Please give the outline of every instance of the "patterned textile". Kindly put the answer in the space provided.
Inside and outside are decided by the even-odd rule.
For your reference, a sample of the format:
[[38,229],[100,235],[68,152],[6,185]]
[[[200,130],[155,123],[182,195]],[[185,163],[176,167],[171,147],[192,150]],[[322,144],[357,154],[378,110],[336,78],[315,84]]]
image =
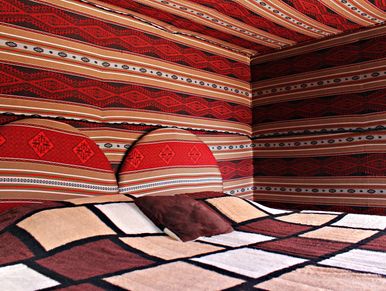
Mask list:
[[0,126],[0,197],[1,203],[15,203],[19,200],[63,200],[78,197],[85,197],[97,195],[118,194],[118,189],[115,177],[109,162],[103,153],[94,142],[75,128],[67,124],[51,120],[37,119],[25,119]]
[[[127,9],[119,5],[109,9],[108,1],[50,0],[0,0],[0,125],[28,117],[45,118],[62,121],[75,127],[95,141],[106,155],[113,168],[117,172],[128,149],[143,135],[156,128],[182,128],[199,135],[212,151],[224,176],[224,190],[229,193],[252,197],[253,185],[252,153],[250,137],[252,118],[250,107],[250,78],[249,57],[239,52],[244,49],[223,41],[188,31],[183,31],[161,21]],[[129,5],[132,1],[118,1]]]
[[216,160],[208,147],[195,135],[181,129],[157,129],[142,137],[130,150],[123,163],[119,173],[119,192],[125,194],[131,194],[137,196],[152,194],[173,195],[171,194],[188,193],[203,191],[223,191],[222,178]]
[[255,200],[282,203],[320,205],[351,206],[363,207],[363,211],[372,211],[366,207],[386,207],[386,154],[386,121],[386,42],[386,29],[381,36],[377,35],[368,39],[327,49],[252,66],[253,84],[253,125]]
[[220,213],[233,224],[235,232],[209,237],[202,237],[194,241],[184,243],[173,240],[153,226],[126,195],[113,195],[76,199],[39,208],[32,206],[17,208],[0,215],[0,278],[2,290],[33,290],[52,287],[63,288],[71,287],[83,290],[121,290],[120,288],[131,290],[218,290],[230,288],[245,290],[255,289],[276,290],[307,290],[316,288],[332,290],[381,290],[386,283],[386,217],[350,214],[337,212],[307,211],[286,211],[270,208],[236,197],[212,193],[213,196],[196,197]]
[[[281,1],[269,0],[237,0],[233,1],[225,0],[171,0],[167,1],[153,0],[137,0],[133,1],[115,0],[102,0],[108,8],[113,9],[124,8],[129,11],[135,11],[143,17],[160,20],[160,24],[169,24],[175,32],[186,33],[188,28],[191,36],[201,37],[207,41],[214,39],[219,42],[226,43],[228,49],[247,55],[257,56],[269,53],[273,54],[281,48],[286,48],[296,45],[309,45],[310,41],[325,38],[366,27],[370,27],[383,24],[386,18],[383,5],[379,3],[360,2],[353,0],[344,1],[288,0]],[[87,3],[95,3],[95,1],[87,0]]]

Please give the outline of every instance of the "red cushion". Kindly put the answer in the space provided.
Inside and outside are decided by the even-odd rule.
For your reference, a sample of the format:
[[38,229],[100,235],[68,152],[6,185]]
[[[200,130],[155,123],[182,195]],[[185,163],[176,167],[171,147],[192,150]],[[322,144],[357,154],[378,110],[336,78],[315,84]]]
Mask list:
[[115,176],[107,159],[96,143],[72,126],[56,121],[41,119],[25,119],[0,126],[0,199],[51,200],[62,200],[79,197],[83,197],[106,194],[118,194]]
[[157,129],[144,136],[133,147],[126,157],[119,174],[119,182],[120,192],[126,194],[132,194],[137,196],[153,194],[158,195],[170,195],[182,193],[190,193],[202,191],[213,191],[222,192],[222,177],[215,158],[207,145],[200,140],[197,136],[187,131],[180,129]]

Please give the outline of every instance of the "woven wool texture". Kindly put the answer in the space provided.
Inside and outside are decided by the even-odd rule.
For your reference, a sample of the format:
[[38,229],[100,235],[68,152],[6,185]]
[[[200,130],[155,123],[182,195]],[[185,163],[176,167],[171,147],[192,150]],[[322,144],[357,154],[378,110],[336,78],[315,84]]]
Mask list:
[[386,104],[386,37],[382,36],[302,55],[252,66],[253,84],[253,130],[255,147],[254,154],[254,170],[256,191],[256,198],[262,201],[285,202],[314,204],[374,206],[386,206],[385,172],[386,168],[385,124]]
[[123,16],[113,11],[108,12],[91,4],[74,0],[63,6],[64,1],[31,1],[1,0],[0,26],[3,33],[0,51],[0,123],[3,124],[30,116],[40,116],[58,119],[75,127],[95,141],[106,155],[115,170],[119,168],[123,158],[132,144],[147,132],[160,127],[177,127],[187,129],[200,136],[213,152],[224,178],[224,188],[226,192],[252,196],[252,174],[251,143],[249,138],[251,119],[249,104],[249,65],[244,61],[235,60],[232,54],[218,54],[213,50],[200,49],[200,45],[181,44],[172,33],[166,34],[150,25],[134,19],[129,15]]
[[[385,15],[385,1],[269,0],[200,0],[196,1],[122,0],[0,0],[0,125],[27,117],[41,117],[60,120],[77,128],[96,142],[106,155],[114,170],[118,170],[127,151],[142,135],[160,127],[185,129],[195,134],[210,148],[222,173],[224,192],[251,198],[255,194],[264,200],[326,204],[380,205],[381,186],[370,188],[355,179],[349,182],[359,188],[338,188],[319,180],[307,182],[310,187],[297,188],[298,182],[283,180],[284,188],[275,180],[285,176],[300,177],[380,175],[384,151],[380,147],[382,139],[375,135],[368,137],[356,128],[373,130],[381,117],[384,81],[381,69],[385,67],[382,53]],[[310,141],[304,141],[307,154],[299,155],[296,149],[302,149],[302,141],[297,140],[299,131],[313,132],[341,133],[319,143],[309,152]],[[290,148],[284,150],[281,142],[274,143],[283,133],[296,139],[282,143]],[[340,146],[345,139],[356,144],[349,153]],[[331,141],[339,150],[323,147]],[[350,197],[357,194],[366,199],[353,201]],[[318,85],[309,86],[303,82],[305,78]],[[372,145],[362,148],[363,140]],[[313,169],[323,167],[323,174]],[[275,140],[266,140],[273,133]],[[345,160],[334,161],[343,155]],[[327,49],[316,49],[319,45]],[[315,187],[310,184],[325,185]]]

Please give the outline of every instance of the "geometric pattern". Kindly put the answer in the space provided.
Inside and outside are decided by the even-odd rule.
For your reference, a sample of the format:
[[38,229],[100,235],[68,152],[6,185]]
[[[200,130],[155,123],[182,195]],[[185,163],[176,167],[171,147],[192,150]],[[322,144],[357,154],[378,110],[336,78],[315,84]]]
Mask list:
[[165,60],[182,64],[211,72],[216,72],[223,75],[235,76],[241,79],[249,80],[249,72],[248,65],[210,53],[203,51],[199,48],[187,47],[161,37],[155,34],[148,34],[132,27],[122,26],[95,18],[82,16],[70,12],[53,6],[49,6],[42,3],[37,3],[27,0],[22,2],[18,1],[0,0],[0,6],[4,7],[0,16],[2,22],[19,26],[34,27],[37,31],[60,36],[66,38],[83,41],[94,45],[122,51],[129,51],[134,53],[152,57],[152,58]]
[[54,146],[50,140],[48,138],[43,131],[39,133],[31,139],[30,138],[29,144],[34,151],[40,158],[42,157],[51,150]]
[[[103,82],[103,81],[85,76],[76,76],[62,72],[43,70],[35,70],[25,67],[22,63],[20,66],[8,64],[0,64],[0,92],[14,96],[27,97],[32,97],[39,96],[39,100],[52,100],[58,102],[60,101],[93,106],[97,108],[114,108],[119,107],[129,109],[146,110],[154,112],[167,112],[182,115],[216,119],[236,121],[249,124],[251,121],[251,113],[248,106],[229,102],[195,94],[186,94],[169,90],[163,90],[143,85],[124,83],[117,81]],[[23,91],[19,91],[22,86]]]
[[194,164],[196,164],[198,160],[199,160],[202,155],[200,151],[198,150],[196,146],[193,146],[191,150],[188,153],[188,155]]
[[[373,36],[369,35],[361,40],[301,54],[287,57],[252,66],[251,71],[256,105],[253,109],[254,152],[255,200],[286,203],[288,207],[307,208],[303,204],[318,205],[324,209],[343,206],[359,206],[356,212],[366,213],[366,207],[373,207],[375,214],[385,205],[385,188],[383,184],[386,169],[384,140],[386,126],[384,117],[386,112],[385,93],[385,52],[386,38],[383,32]],[[324,10],[326,15],[332,13],[323,4],[332,1],[309,1],[291,0],[286,3],[315,19],[321,21],[318,12]],[[353,227],[371,228],[364,217],[362,221],[350,221]],[[373,5],[385,9],[381,1],[366,1],[366,7]],[[356,1],[333,1],[337,6],[352,5]],[[336,26],[353,25],[349,22],[343,23],[338,16]],[[355,233],[353,240],[361,237],[361,233]],[[353,13],[358,13],[358,7],[351,7]],[[370,14],[363,14],[364,19]]]
[[166,145],[161,151],[159,154],[159,157],[168,165],[171,160],[175,155],[175,152],[171,149],[169,145]]
[[86,140],[82,140],[78,145],[74,147],[73,151],[83,164],[85,163],[95,154],[91,148]]
[[[166,290],[179,289],[215,290],[233,288],[240,290],[249,290],[255,287],[271,290],[286,290],[290,287],[295,290],[304,287],[352,290],[360,290],[368,285],[373,289],[386,284],[386,270],[384,262],[386,258],[385,231],[384,221],[378,217],[371,221],[371,229],[357,222],[368,219],[362,215],[335,212],[333,220],[330,212],[316,211],[289,211],[285,213],[271,208],[270,214],[264,211],[268,209],[258,203],[250,203],[242,199],[218,193],[217,199],[237,199],[246,203],[233,203],[235,212],[248,211],[250,218],[240,223],[234,222],[234,214],[217,208],[211,208],[233,224],[234,232],[208,237],[184,243],[173,239],[160,231],[154,232],[157,228],[143,213],[136,209],[134,202],[124,195],[109,196],[105,199],[85,198],[79,207],[79,199],[69,200],[55,204],[41,204],[39,208],[28,206],[15,208],[9,213],[0,214],[1,227],[0,250],[8,250],[9,254],[0,255],[0,282],[10,290],[33,290],[52,287],[113,290],[119,288],[130,290]],[[213,200],[208,193],[185,194],[210,206]],[[286,222],[279,221],[286,217]],[[321,219],[322,215],[329,219]],[[252,209],[257,213],[252,215]]]
[[135,149],[131,151],[130,152],[126,159],[127,159],[128,163],[134,168],[138,168],[138,167],[143,159],[144,159],[144,157],[138,149]]
[[[378,7],[378,13],[382,13],[382,4],[374,3],[367,14],[356,7],[352,7],[345,12],[331,10],[328,6],[317,1],[301,0],[291,0],[285,1],[287,5],[277,4],[273,1],[231,1],[221,0],[217,1],[209,0],[187,1],[186,3],[176,4],[172,1],[146,1],[130,2],[122,0],[105,0],[109,3],[173,25],[176,31],[190,29],[192,36],[196,33],[221,40],[231,44],[254,50],[261,54],[274,51],[267,44],[261,41],[260,28],[271,35],[270,43],[277,43],[277,38],[281,37],[292,44],[301,44],[311,40],[361,28],[363,26],[372,26],[383,22],[380,18],[376,21],[353,23],[351,13],[355,8],[355,17],[367,19]],[[256,29],[251,31],[251,27]]]

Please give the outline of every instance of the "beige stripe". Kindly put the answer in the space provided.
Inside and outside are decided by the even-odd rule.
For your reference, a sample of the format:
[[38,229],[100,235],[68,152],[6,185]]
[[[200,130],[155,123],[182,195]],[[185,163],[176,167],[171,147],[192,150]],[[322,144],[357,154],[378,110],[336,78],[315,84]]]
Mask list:
[[85,178],[97,181],[103,181],[110,182],[115,180],[112,171],[108,171],[100,169],[96,170],[91,170],[79,168],[72,165],[64,166],[63,164],[59,165],[54,165],[47,163],[39,163],[35,161],[30,162],[26,161],[8,161],[0,160],[0,169],[6,171],[12,169],[18,171],[26,171],[46,173],[53,173],[56,175],[61,175],[69,177],[76,176],[74,177]]
[[79,128],[79,131],[86,135],[92,139],[97,142],[112,142],[110,141],[119,142],[124,142],[131,143],[138,139],[138,138],[144,134],[144,132],[140,132],[131,130],[108,128],[101,127],[97,129],[93,128]]
[[176,188],[166,188],[150,190],[150,189],[144,192],[133,192],[127,193],[138,197],[140,196],[153,195],[175,195],[191,193],[195,193],[204,191],[207,192],[207,191],[222,192],[222,191],[221,187],[217,186],[213,186],[206,184],[202,185],[194,185],[188,186],[190,185],[183,186]]
[[[264,6],[259,4],[254,0],[235,0],[240,4],[271,21],[290,29],[295,31],[315,38],[319,38],[327,35],[339,33],[340,31],[325,25],[312,19],[286,4],[278,1],[271,1],[267,0],[263,2],[268,5]],[[278,14],[268,9],[268,6],[280,11],[280,14]],[[283,14],[291,17],[294,21],[289,20],[280,15]],[[313,29],[308,29],[296,23],[300,22]]]
[[[254,157],[282,157],[317,156],[344,155],[363,153],[375,153],[384,152],[386,148],[386,139],[383,132],[373,132],[361,133],[329,134],[287,138],[288,137],[265,139],[259,139],[255,140],[256,146],[254,149]],[[373,136],[372,140],[367,139],[368,135]],[[312,141],[318,142],[318,144],[312,144]],[[354,140],[347,141],[348,138],[352,138]],[[285,146],[278,146],[281,142]],[[333,139],[334,143],[328,141]],[[265,146],[266,143],[269,147]]]
[[[48,190],[55,191],[61,191],[66,192],[70,195],[71,194],[88,195],[100,195],[117,194],[118,188],[115,184],[109,187],[115,189],[101,189],[101,187],[106,186],[105,184],[101,185],[92,183],[81,183],[83,184],[87,184],[90,188],[82,187],[73,187],[65,184],[76,182],[71,180],[69,181],[67,180],[61,185],[58,183],[54,185],[49,183],[56,182],[62,182],[62,180],[50,179],[48,183],[39,181],[39,183],[34,184],[30,182],[23,182],[19,181],[16,183],[8,182],[0,183],[0,193],[13,190],[18,191],[29,190],[40,191],[40,190],[44,191]],[[27,177],[9,177],[12,178],[18,178],[22,179]],[[95,186],[100,187],[97,190]],[[32,177],[31,180],[35,180]],[[91,187],[95,187],[92,190]]]
[[[368,26],[378,23],[366,17],[363,17],[361,14],[354,11],[349,7],[347,5],[343,4],[338,1],[321,0],[322,3],[329,8],[338,14],[360,25],[364,26]],[[352,5],[354,7],[358,6],[352,1],[348,0],[347,0],[347,3]]]
[[361,1],[356,0],[352,0],[349,2],[351,2],[357,7],[362,10],[366,13],[368,14],[372,17],[374,17],[384,21],[385,19],[386,21],[386,12],[383,11],[373,4],[372,5],[369,1],[365,1],[359,0]]
[[126,178],[123,180],[140,180],[144,178],[145,178],[144,174],[143,172],[150,177],[155,177],[162,176],[166,174],[173,175],[178,175],[182,173],[186,174],[188,172],[194,174],[196,173],[199,174],[203,172],[206,173],[216,174],[220,173],[217,167],[208,167],[192,168],[176,167],[174,168],[168,167],[164,169],[161,169],[158,168],[154,170],[148,169],[142,170],[144,171],[127,172],[122,172],[121,171],[120,176],[124,175]]
[[152,183],[171,180],[180,179],[194,179],[213,178],[213,177],[217,178],[221,176],[219,172],[210,172],[190,173],[189,171],[171,174],[165,171],[164,175],[150,176],[145,176],[141,178],[133,179],[130,174],[121,174],[119,183],[120,187],[124,187],[133,186],[141,184]]
[[251,58],[251,65],[255,65],[263,63],[270,62],[312,52],[319,50],[343,45],[357,42],[359,41],[384,35],[386,34],[386,26],[376,26],[378,27],[370,28],[365,30],[342,35],[338,35],[332,38],[319,40],[310,44],[301,45],[291,48],[284,49],[279,51]]
[[279,94],[274,96],[266,97],[262,97],[253,100],[253,107],[289,101],[309,99],[326,96],[332,96],[342,94],[355,93],[374,90],[380,89],[386,87],[386,77],[378,79],[374,81],[370,81],[370,79],[360,82],[350,82],[346,85],[339,84],[335,85],[327,86],[320,86],[317,88],[312,88],[308,89],[300,90],[296,92],[284,94]]
[[254,201],[263,201],[274,202],[291,203],[321,205],[350,206],[357,206],[380,207],[386,207],[386,198],[380,197],[368,198],[356,197],[352,196],[350,197],[332,196],[334,197],[318,194],[312,194],[308,196],[297,195],[289,193],[285,194],[275,194],[271,193],[267,194],[256,192],[254,194]]
[[[52,3],[52,0],[38,0],[41,2],[56,6],[66,10],[71,11],[89,16],[92,18],[98,18],[102,20],[114,23],[120,26],[124,26],[138,30],[144,31],[151,34],[177,42],[202,50],[236,60],[237,61],[248,64],[249,62],[249,55],[253,54],[256,52],[238,46],[203,35],[189,31],[179,29],[175,27],[151,18],[142,15],[126,9],[98,1],[93,0],[92,2],[98,4],[102,7],[110,8],[112,10],[109,11],[91,6],[84,3],[81,3],[70,0],[58,0]],[[155,24],[153,25],[134,19],[123,14],[128,13]],[[200,40],[196,37],[192,37],[188,35],[195,35],[207,41]],[[114,13],[114,11],[118,11],[120,13]]]
[[386,150],[386,141],[382,144],[367,144],[364,142],[361,144],[346,146],[327,147],[313,148],[307,148],[297,149],[293,148],[289,149],[265,150],[255,150],[253,154],[254,157],[298,157],[331,156],[348,155],[352,154],[369,153],[384,153]]
[[173,129],[162,129],[162,131],[158,131],[157,133],[153,133],[150,135],[146,135],[142,138],[141,139],[141,144],[153,144],[171,141],[174,142],[182,142],[201,143],[201,141],[197,139],[195,135],[188,132],[177,131]]
[[310,118],[299,120],[289,120],[269,123],[259,124],[255,124],[253,128],[253,135],[261,134],[265,134],[277,132],[283,132],[291,130],[294,131],[298,130],[300,131],[306,129],[310,130],[314,130],[326,128],[342,128],[355,129],[359,127],[368,127],[380,125],[386,125],[386,112],[377,112],[375,113],[367,114],[349,115],[328,117]]
[[[337,94],[355,92],[368,91],[386,87],[386,76],[382,73],[386,68],[386,59],[380,59],[380,60],[368,62],[350,66],[343,66],[336,68],[311,72],[307,74],[298,74],[287,77],[283,77],[261,82],[255,83],[253,87],[254,91],[253,106],[257,106],[292,100],[308,99],[322,96],[337,95]],[[365,76],[358,80],[352,80],[351,77],[357,75]],[[372,77],[370,73],[380,71],[380,76]],[[331,80],[339,77],[340,82],[336,83]],[[287,86],[292,86],[290,90],[283,90]],[[323,80],[324,84],[320,85],[316,83]],[[301,85],[308,83],[307,87],[302,88]],[[271,92],[273,88],[277,92]]]
[[243,143],[248,144],[250,143],[250,139],[246,137],[241,136],[227,135],[198,135],[198,138],[205,142],[206,144],[211,145],[218,145],[227,144],[225,145],[234,144],[238,144]]
[[350,185],[350,187],[361,186],[369,186],[382,189],[382,187],[386,186],[386,176],[379,176],[375,177],[371,176],[362,177],[344,176],[335,176],[313,177],[301,177],[267,176],[260,176],[254,178],[255,184],[260,185],[266,184],[289,185],[319,185],[323,186],[324,185],[345,186]]
[[252,202],[254,198],[253,193],[252,191],[251,193],[243,194],[239,194],[235,196],[245,199],[252,200]]
[[29,118],[31,119],[25,119],[19,120],[12,122],[12,126],[25,126],[38,128],[42,127],[43,128],[48,128],[53,131],[61,133],[70,133],[71,135],[82,136],[81,132],[77,129],[65,123],[47,119],[43,120],[34,118]]
[[0,93],[0,111],[5,112],[12,112],[16,114],[23,114],[27,115],[38,114],[42,116],[53,117],[61,116],[67,118],[80,120],[85,119],[92,122],[120,123],[125,122],[137,124],[143,123],[149,125],[153,125],[157,126],[161,125],[183,127],[204,130],[229,131],[250,135],[251,130],[249,125],[233,122],[214,120],[210,120],[203,118],[179,116],[173,114],[153,112],[146,112],[129,109],[122,110],[118,109],[111,109],[103,110],[85,105],[75,105],[66,103],[62,103],[58,101],[40,101],[32,99],[15,97],[16,96],[5,96]]
[[133,201],[133,199],[124,195],[118,194],[114,195],[103,195],[86,198],[76,198],[69,200],[66,202],[70,202],[75,205],[79,205],[88,204],[93,203],[91,204],[98,203],[102,203],[111,202],[109,203],[118,202],[129,202]]
[[315,79],[329,78],[340,76],[352,75],[369,70],[384,69],[386,66],[386,58],[382,58],[376,60],[364,62],[357,64],[353,64],[341,66],[318,70],[286,76],[269,79],[256,82],[252,83],[252,90],[262,89],[270,87],[277,87],[293,83],[297,83],[302,82],[311,81]]
[[252,153],[252,149],[250,148],[242,150],[237,151],[225,150],[220,151],[222,152],[217,152],[213,150],[212,149],[213,154],[217,161],[225,161],[238,160],[243,159],[252,158],[253,154]]
[[67,191],[63,192],[57,191],[35,190],[31,190],[23,189],[19,190],[15,189],[3,191],[0,188],[0,199],[23,199],[42,200],[61,201],[69,199],[85,197],[92,197],[93,195],[79,194],[73,193],[75,194],[68,193]]
[[369,20],[365,19],[364,19],[357,14],[352,12],[343,5],[339,5],[338,0],[337,2],[326,0],[321,0],[322,3],[330,9],[334,11],[336,13],[353,22],[363,26],[368,26],[373,24],[373,22]]
[[[295,42],[266,32],[227,16],[213,9],[184,0],[174,1],[169,1],[165,4],[158,0],[134,0],[137,2],[171,13],[213,28],[220,31],[254,42],[270,47],[279,48],[282,46],[295,44]],[[199,16],[191,10],[204,14]],[[187,7],[187,10],[180,9],[179,6]],[[207,18],[217,19],[219,21],[213,21]],[[258,36],[251,36],[255,34]],[[243,33],[240,31],[246,31]]]
[[229,180],[224,181],[223,184],[224,191],[231,191],[229,190],[245,187],[252,187],[254,179],[249,177],[247,178],[240,178]]

